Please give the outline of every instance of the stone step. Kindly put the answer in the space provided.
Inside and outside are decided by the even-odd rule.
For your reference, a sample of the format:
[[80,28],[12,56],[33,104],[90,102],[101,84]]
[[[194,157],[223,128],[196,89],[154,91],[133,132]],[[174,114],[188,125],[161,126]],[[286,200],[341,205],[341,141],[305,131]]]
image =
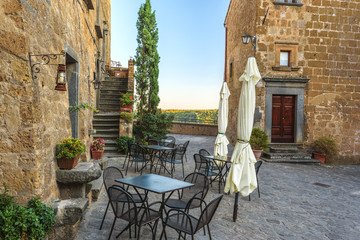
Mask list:
[[109,105],[109,104],[118,106],[120,109],[120,100],[118,99],[107,99],[105,100],[101,99],[100,101],[100,105]]
[[125,155],[118,153],[120,152],[114,153],[107,153],[105,151],[103,156],[106,156],[108,158],[116,158],[114,157],[118,158],[121,157],[125,157]]
[[93,126],[97,131],[101,129],[113,129],[117,128],[118,130],[119,126],[119,123],[118,122],[114,122],[112,123],[93,123]]
[[299,152],[299,149],[297,148],[283,148],[269,147],[270,152],[273,153],[295,153]]
[[103,187],[103,174],[97,179],[92,181],[87,184],[87,188],[91,190],[92,201],[97,201],[100,194],[101,190]]
[[105,140],[114,140],[119,137],[119,134],[100,134],[98,133],[92,136],[95,138],[99,138],[99,137],[104,139]]
[[120,114],[118,113],[111,113],[105,112],[101,112],[94,115],[95,120],[97,118],[104,118],[108,119],[113,118],[119,118],[120,116]]
[[303,153],[292,153],[286,152],[278,153],[266,152],[264,151],[262,155],[264,158],[271,159],[279,159],[277,160],[286,159],[296,160],[299,159],[304,159],[311,160],[311,154]]
[[320,164],[320,161],[315,159],[284,159],[270,159],[263,157],[261,157],[261,160],[263,160],[267,162],[280,163],[303,163],[316,164]]
[[58,201],[53,204],[53,208],[55,209],[55,213],[56,217],[57,220],[55,225],[58,227],[58,226],[69,225],[74,225],[79,221],[81,220],[84,215],[89,202],[87,198],[72,198],[74,199],[70,199]]
[[269,149],[270,147],[273,148],[302,148],[303,144],[301,143],[269,143],[268,145]]
[[98,117],[100,118],[94,118],[93,120],[93,124],[101,124],[106,123],[104,124],[109,123],[113,123],[117,122],[117,123],[119,122],[119,118],[109,118],[111,119],[102,118]]

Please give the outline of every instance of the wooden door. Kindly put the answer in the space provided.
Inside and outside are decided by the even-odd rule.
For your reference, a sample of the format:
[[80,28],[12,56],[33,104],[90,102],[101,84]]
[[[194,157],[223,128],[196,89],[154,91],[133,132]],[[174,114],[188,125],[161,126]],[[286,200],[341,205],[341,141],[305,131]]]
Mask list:
[[295,129],[294,125],[295,121],[295,103],[296,99],[295,96],[283,95],[273,95],[272,100],[272,123],[271,138],[271,142],[276,143],[294,143],[294,135]]

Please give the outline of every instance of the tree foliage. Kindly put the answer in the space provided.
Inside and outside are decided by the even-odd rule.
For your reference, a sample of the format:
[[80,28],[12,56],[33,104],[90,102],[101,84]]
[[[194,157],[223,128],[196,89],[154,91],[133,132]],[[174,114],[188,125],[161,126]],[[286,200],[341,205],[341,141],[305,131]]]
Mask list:
[[136,88],[138,96],[138,101],[137,108],[139,115],[139,123],[141,124],[144,112],[156,113],[160,100],[158,96],[159,88],[158,82],[159,70],[158,66],[160,59],[157,49],[158,39],[158,30],[155,16],[155,12],[152,12],[150,0],[147,0],[140,8],[138,13],[137,28],[138,32],[137,39],[138,46],[136,50],[135,62],[136,70],[135,74],[136,84]]

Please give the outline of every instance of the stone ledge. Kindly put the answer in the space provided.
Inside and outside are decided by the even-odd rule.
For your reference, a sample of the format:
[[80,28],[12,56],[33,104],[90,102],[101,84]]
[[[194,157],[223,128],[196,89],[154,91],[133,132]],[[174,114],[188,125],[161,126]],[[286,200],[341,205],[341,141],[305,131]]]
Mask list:
[[81,184],[86,183],[99,178],[101,175],[101,169],[98,163],[86,162],[82,162],[77,164],[77,165],[74,169],[68,170],[64,170],[60,169],[56,171],[56,180],[61,183],[69,184],[73,183],[77,184]]
[[83,216],[88,205],[88,199],[84,198],[77,198],[75,199],[62,200],[58,202],[56,202],[53,206],[54,210],[55,208],[56,220],[55,227],[66,225],[73,225],[77,223],[82,217]]
[[97,201],[98,198],[102,189],[103,185],[103,178],[101,177],[97,179],[92,181],[87,184],[87,189],[86,193],[90,192],[91,190],[92,194],[92,201]]

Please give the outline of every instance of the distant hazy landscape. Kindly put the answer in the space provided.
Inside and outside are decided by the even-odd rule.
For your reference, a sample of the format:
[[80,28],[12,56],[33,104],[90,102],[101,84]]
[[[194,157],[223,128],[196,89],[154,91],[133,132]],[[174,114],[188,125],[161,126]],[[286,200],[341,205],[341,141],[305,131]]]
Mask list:
[[217,124],[218,116],[218,110],[216,109],[204,110],[183,110],[172,109],[168,110],[163,110],[163,112],[174,116],[174,122],[185,122],[190,123],[209,124]]

